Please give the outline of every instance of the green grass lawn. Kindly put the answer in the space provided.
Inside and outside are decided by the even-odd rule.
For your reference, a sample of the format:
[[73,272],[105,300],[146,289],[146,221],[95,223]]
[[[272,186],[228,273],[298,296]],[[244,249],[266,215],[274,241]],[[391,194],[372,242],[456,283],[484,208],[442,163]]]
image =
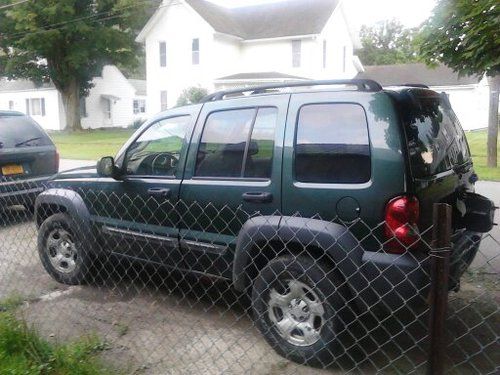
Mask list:
[[[466,133],[466,134],[470,148],[473,159],[474,164],[474,168],[479,177],[480,180],[500,181],[500,158],[498,162],[499,167],[495,168],[489,168],[486,166],[487,162],[487,133],[485,129],[481,131],[470,132]],[[500,142],[497,146],[499,150],[499,156],[500,154]]]
[[[114,156],[131,135],[133,130],[126,129],[122,130],[113,129],[111,130],[102,130],[84,131],[75,133],[63,132],[53,132],[50,134],[57,146],[61,157],[67,159],[97,160],[104,156]],[[500,168],[486,168],[486,143],[487,135],[486,131],[467,132],[467,137],[471,150],[474,162],[474,167],[481,180],[487,180],[500,181]]]
[[93,160],[97,160],[105,156],[115,156],[117,152],[126,141],[127,141],[134,131],[129,129],[113,129],[111,130],[99,130],[75,132],[76,133],[66,132],[51,132],[50,135],[57,147],[61,158],[66,159]]
[[52,343],[42,339],[35,330],[22,320],[15,316],[16,309],[23,301],[16,297],[0,301],[0,374],[25,375],[87,375],[116,374],[117,372],[106,367],[97,357],[98,353],[106,349],[106,345],[94,337],[83,338],[78,341],[65,345]]

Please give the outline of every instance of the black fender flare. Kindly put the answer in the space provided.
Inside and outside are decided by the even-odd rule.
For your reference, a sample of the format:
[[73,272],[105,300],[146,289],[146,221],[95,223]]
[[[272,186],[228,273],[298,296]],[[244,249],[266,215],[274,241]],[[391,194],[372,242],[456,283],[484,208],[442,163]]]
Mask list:
[[94,237],[92,231],[90,213],[81,196],[76,192],[72,190],[59,188],[52,188],[41,193],[37,198],[35,202],[35,216],[37,227],[38,227],[42,224],[38,218],[41,217],[40,212],[44,206],[54,206],[63,207],[66,213],[68,213],[78,227],[81,238],[86,242],[91,242]]
[[274,240],[278,240],[284,243],[294,242],[303,246],[315,246],[327,253],[336,266],[336,270],[340,272],[352,292],[363,290],[368,286],[368,282],[359,271],[362,265],[362,259],[364,252],[363,247],[346,226],[336,223],[315,219],[285,216],[260,216],[251,219],[246,222],[239,233],[236,246],[233,270],[233,284],[236,290],[245,291],[250,285],[251,281],[246,272],[247,265],[261,252],[262,246],[255,246]]

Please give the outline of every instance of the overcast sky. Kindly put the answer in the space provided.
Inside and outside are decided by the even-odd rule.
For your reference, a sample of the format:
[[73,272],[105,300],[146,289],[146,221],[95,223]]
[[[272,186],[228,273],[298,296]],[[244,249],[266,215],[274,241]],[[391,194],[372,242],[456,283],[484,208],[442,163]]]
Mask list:
[[[429,16],[437,0],[344,0],[344,4],[351,21],[357,25],[368,24],[373,24],[381,20],[394,18],[398,19],[404,24],[409,27],[417,26]],[[281,0],[209,0],[221,5],[233,7],[258,3],[275,2]]]

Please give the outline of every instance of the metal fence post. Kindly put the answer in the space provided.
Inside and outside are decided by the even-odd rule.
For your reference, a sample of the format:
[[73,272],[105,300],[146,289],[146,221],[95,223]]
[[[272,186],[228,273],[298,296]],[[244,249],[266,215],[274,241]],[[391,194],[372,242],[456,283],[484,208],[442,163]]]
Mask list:
[[445,365],[445,327],[446,313],[448,301],[448,284],[450,263],[451,241],[451,231],[452,207],[447,204],[439,203],[434,205],[433,210],[433,247],[431,251],[431,270],[430,303],[429,332],[430,340],[428,364],[428,374],[435,375],[440,375],[444,373]]

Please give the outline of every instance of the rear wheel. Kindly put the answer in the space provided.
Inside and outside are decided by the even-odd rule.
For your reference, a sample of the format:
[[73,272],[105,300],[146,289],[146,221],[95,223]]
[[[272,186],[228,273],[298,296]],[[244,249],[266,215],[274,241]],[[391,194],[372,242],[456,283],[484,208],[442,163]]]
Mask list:
[[88,252],[85,247],[84,243],[80,240],[77,227],[73,220],[68,214],[62,213],[58,213],[45,220],[40,227],[38,235],[38,248],[39,254],[42,264],[48,273],[57,281],[64,284],[73,285],[81,284],[86,281],[91,272],[93,264]]
[[345,305],[340,286],[340,281],[334,273],[316,261],[306,257],[285,256],[273,260],[266,265],[254,281],[252,296],[252,306],[257,327],[272,347],[281,355],[296,362],[322,367],[326,367],[331,364],[344,352],[341,344],[338,339],[338,335],[341,330],[340,317],[340,312]]

